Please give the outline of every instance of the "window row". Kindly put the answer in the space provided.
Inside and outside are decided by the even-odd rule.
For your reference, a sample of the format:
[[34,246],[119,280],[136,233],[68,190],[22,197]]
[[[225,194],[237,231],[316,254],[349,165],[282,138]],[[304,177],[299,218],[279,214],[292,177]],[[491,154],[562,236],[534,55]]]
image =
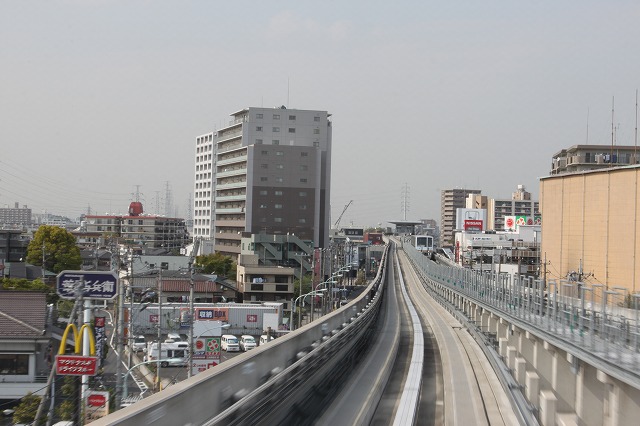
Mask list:
[[[308,166],[303,164],[304,165],[299,165],[299,170],[302,171],[308,171]],[[278,170],[284,170],[284,168],[285,168],[283,164],[276,164],[275,167]],[[269,165],[265,163],[261,164],[261,166],[262,169],[268,169],[269,167]]]
[[[269,195],[269,191],[267,190],[260,190],[259,193],[259,195],[263,196],[267,196]],[[276,196],[281,196],[283,195],[283,191],[279,190],[275,190],[273,195]],[[299,191],[298,195],[301,197],[305,197],[308,195],[307,191]]]
[[[284,178],[280,177],[275,177],[274,179],[276,183],[282,183],[284,182]],[[269,178],[264,176],[262,177],[260,177],[260,182],[269,182]],[[299,181],[301,183],[308,183],[308,179],[306,178],[300,178]]]
[[[308,153],[307,151],[303,151],[299,153],[301,157],[308,157]],[[284,156],[284,151],[275,151],[275,155],[278,156]],[[268,150],[262,150],[261,153],[261,155],[266,156],[270,155]]]

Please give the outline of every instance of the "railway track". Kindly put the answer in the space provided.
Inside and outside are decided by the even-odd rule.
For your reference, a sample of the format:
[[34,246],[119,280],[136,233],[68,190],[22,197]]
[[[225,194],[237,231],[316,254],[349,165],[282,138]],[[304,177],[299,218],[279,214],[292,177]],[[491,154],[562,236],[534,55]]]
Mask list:
[[401,250],[391,258],[383,309],[376,331],[377,336],[367,354],[324,414],[315,425],[358,424],[384,425],[388,424],[453,425],[518,425],[518,419],[496,375],[481,349],[462,325],[430,297]]

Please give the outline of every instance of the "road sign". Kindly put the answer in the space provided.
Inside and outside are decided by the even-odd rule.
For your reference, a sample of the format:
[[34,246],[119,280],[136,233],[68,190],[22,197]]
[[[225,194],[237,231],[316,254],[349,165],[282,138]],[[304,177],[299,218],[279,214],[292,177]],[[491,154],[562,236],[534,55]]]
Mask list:
[[66,355],[56,355],[56,374],[61,375],[86,375],[95,376],[97,372],[97,362],[98,358],[94,356]]
[[59,296],[64,299],[76,299],[76,288],[82,289],[82,294],[85,299],[97,299],[101,300],[108,299],[113,299],[117,293],[118,280],[117,276],[114,272],[96,271],[63,271],[57,275],[57,284],[56,289]]

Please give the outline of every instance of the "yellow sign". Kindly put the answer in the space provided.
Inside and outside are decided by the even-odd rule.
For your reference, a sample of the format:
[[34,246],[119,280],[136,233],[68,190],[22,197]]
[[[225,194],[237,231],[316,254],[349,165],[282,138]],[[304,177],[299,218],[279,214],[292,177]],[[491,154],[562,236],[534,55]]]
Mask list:
[[90,348],[90,356],[96,356],[95,343],[95,338],[93,332],[91,328],[88,324],[84,324],[80,329],[79,332],[74,324],[69,324],[66,328],[63,334],[59,350],[59,355],[65,355],[66,342],[68,334],[71,329],[73,331],[75,346],[75,354],[81,354],[82,350],[83,333],[86,327],[87,334],[89,338]]

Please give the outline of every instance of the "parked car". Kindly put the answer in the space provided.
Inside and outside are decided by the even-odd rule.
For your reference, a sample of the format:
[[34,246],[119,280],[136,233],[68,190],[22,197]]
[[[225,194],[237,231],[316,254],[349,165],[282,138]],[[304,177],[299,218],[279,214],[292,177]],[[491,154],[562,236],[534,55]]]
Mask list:
[[164,367],[184,367],[188,365],[188,358],[174,357],[172,358],[168,358],[161,362],[161,366]]
[[236,352],[240,350],[240,348],[238,340],[234,335],[223,335],[221,338],[221,344],[222,350],[229,352]]
[[167,338],[167,340],[173,340],[173,342],[179,342],[183,341],[183,340],[180,334],[176,333],[168,333]]
[[247,351],[256,347],[258,345],[257,344],[253,336],[247,335],[242,335],[240,338],[239,343],[240,349],[244,351]]
[[144,335],[134,336],[132,346],[132,350],[136,352],[145,350],[147,345],[146,339]]

